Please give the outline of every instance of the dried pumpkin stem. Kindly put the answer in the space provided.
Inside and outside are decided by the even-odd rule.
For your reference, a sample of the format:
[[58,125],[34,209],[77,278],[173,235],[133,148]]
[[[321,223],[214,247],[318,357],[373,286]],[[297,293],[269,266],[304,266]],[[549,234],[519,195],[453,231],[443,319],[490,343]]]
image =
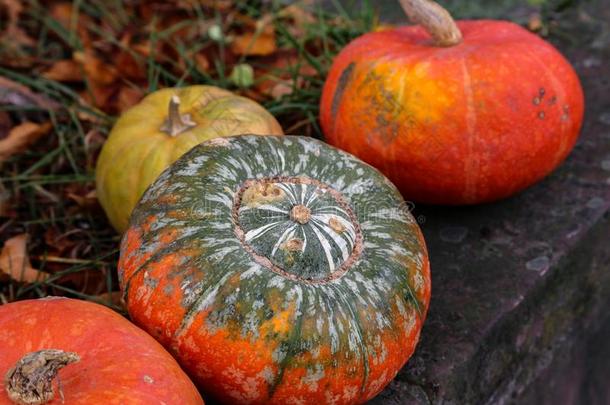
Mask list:
[[53,381],[57,375],[59,369],[71,363],[77,362],[81,359],[76,353],[53,349],[46,349],[27,354],[19,360],[13,368],[8,371],[5,378],[5,385],[7,393],[10,399],[17,404],[34,405],[43,404],[50,401],[54,398]]
[[180,106],[180,99],[177,95],[173,95],[169,101],[168,110],[168,116],[161,127],[160,130],[172,136],[176,136],[183,132],[196,126],[197,125],[191,118],[190,114],[180,114],[179,108]]
[[447,10],[434,1],[430,0],[399,0],[400,4],[407,15],[412,22],[423,26],[432,37],[436,46],[443,47],[448,47],[456,45],[462,42],[462,34],[455,22]]
[[304,205],[300,204],[293,207],[290,212],[290,217],[293,221],[297,222],[302,225],[308,223],[311,218],[311,212],[310,208],[309,208]]

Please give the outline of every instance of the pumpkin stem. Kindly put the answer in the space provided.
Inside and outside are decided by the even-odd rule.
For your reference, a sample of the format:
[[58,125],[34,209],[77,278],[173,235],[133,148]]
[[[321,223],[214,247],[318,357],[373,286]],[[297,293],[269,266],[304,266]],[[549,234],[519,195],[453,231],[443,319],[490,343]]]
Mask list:
[[448,47],[456,45],[462,42],[462,34],[449,12],[433,0],[399,0],[403,9],[411,21],[424,27],[427,32],[431,35],[436,45],[442,47]]
[[[43,404],[50,401],[54,398],[53,381],[57,375],[59,369],[71,363],[77,362],[81,359],[76,353],[53,349],[46,349],[29,353],[20,359],[13,368],[8,371],[5,378],[5,384],[7,393],[10,399],[17,404],[34,405]],[[63,394],[60,387],[60,395],[63,400]]]
[[310,208],[309,208],[304,205],[300,204],[293,207],[290,212],[290,217],[293,221],[297,222],[302,225],[307,224],[311,217],[311,212]]
[[176,136],[183,132],[196,126],[197,125],[191,118],[190,114],[180,114],[179,109],[180,103],[180,99],[177,95],[173,95],[170,100],[168,107],[168,116],[161,127],[161,131],[165,132],[171,136]]

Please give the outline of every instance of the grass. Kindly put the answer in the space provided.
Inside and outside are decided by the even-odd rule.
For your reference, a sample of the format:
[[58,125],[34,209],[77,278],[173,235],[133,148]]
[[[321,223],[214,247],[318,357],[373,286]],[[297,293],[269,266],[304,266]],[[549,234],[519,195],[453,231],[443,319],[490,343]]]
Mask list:
[[[162,26],[161,17],[153,16],[147,23],[146,35],[153,51],[144,57],[120,41],[118,34],[140,24],[120,1],[73,1],[71,20],[68,26],[52,16],[46,3],[33,0],[19,24],[35,39],[35,45],[18,49],[17,57],[36,60],[29,68],[0,65],[0,75],[29,88],[34,92],[58,103],[61,107],[50,112],[32,105],[1,105],[0,111],[8,114],[13,124],[23,121],[52,121],[53,132],[28,149],[3,163],[0,179],[1,213],[0,242],[22,233],[29,234],[28,253],[33,267],[51,275],[43,281],[21,283],[6,277],[0,278],[0,303],[49,295],[62,295],[98,301],[120,310],[120,304],[106,294],[118,290],[116,267],[120,237],[110,226],[99,206],[95,204],[79,204],[77,200],[94,190],[95,160],[117,114],[83,100],[83,95],[95,93],[94,83],[86,80],[82,83],[62,83],[44,78],[40,73],[58,60],[70,58],[74,52],[83,52],[87,47],[78,23],[83,16],[93,23],[86,26],[89,34],[98,38],[97,48],[113,47],[126,52],[146,67],[146,80],[123,83],[145,94],[162,87],[207,84],[231,89],[248,95],[250,90],[237,88],[229,79],[232,66],[238,63],[250,63],[256,70],[265,68],[265,58],[240,57],[237,61],[228,51],[226,39],[213,39],[200,29],[211,24],[218,25],[223,35],[241,30],[238,22],[231,22],[231,14],[194,2],[175,23]],[[303,32],[298,36],[292,33],[293,22],[278,15],[283,6],[276,2],[264,2],[264,6],[249,3],[230,10],[257,20],[264,15],[272,15],[278,48],[294,52],[295,64],[275,68],[269,73],[295,84],[292,93],[278,99],[268,98],[261,100],[289,132],[322,137],[317,121],[319,99],[324,77],[336,52],[352,39],[372,28],[374,17],[371,7],[365,7],[358,16],[349,16],[340,7],[336,10],[313,9],[315,20],[303,26]],[[193,61],[192,55],[206,48],[214,48],[210,70],[203,70]],[[157,43],[163,43],[164,50],[173,54],[174,58],[159,58],[154,50]],[[301,72],[304,65],[314,67],[306,76]],[[193,32],[183,36],[175,36],[178,31]],[[255,85],[262,79],[255,76]]]
[[[0,113],[14,125],[22,121],[53,122],[53,131],[30,148],[3,163],[0,178],[0,242],[22,233],[29,234],[28,253],[34,267],[50,274],[46,280],[26,284],[0,276],[0,303],[55,294],[100,301],[120,311],[120,303],[109,294],[118,290],[116,267],[120,237],[110,226],[99,206],[86,196],[94,190],[94,174],[96,157],[119,111],[116,106],[102,106],[88,100],[100,90],[88,75],[82,83],[63,83],[45,78],[40,74],[59,60],[68,59],[93,47],[105,55],[107,64],[112,67],[115,55],[123,53],[145,68],[145,79],[121,78],[121,85],[143,94],[165,87],[207,84],[227,88],[257,98],[280,121],[286,132],[323,137],[317,121],[319,99],[326,74],[335,55],[349,41],[374,27],[378,17],[370,2],[355,1],[353,5],[331,0],[328,7],[312,7],[313,20],[301,26],[301,32],[294,34],[295,22],[282,16],[283,1],[240,1],[226,9],[202,6],[214,2],[143,2],[153,15],[143,19],[143,13],[128,9],[122,1],[73,0],[68,20],[57,19],[49,9],[49,2],[29,0],[18,25],[34,40],[28,46],[11,47],[6,38],[0,41],[0,75],[27,87],[36,93],[56,102],[60,107],[50,112],[30,104],[5,104],[0,106]],[[272,57],[252,57],[230,54],[229,35],[237,35],[244,30],[244,18],[254,21],[270,15],[279,49],[294,55],[294,64],[280,64]],[[571,0],[504,0],[491,6],[483,2],[448,1],[449,8],[459,16],[500,17],[505,9],[516,4],[530,4],[552,13],[556,4],[569,4]],[[253,90],[264,80],[261,71],[292,84],[292,92],[279,98],[265,97]],[[230,79],[233,65],[249,63],[256,72],[252,88],[239,88]],[[125,32],[150,45],[150,52],[144,55],[122,40]],[[203,68],[193,56],[203,51],[208,55],[209,68]],[[168,23],[167,15],[177,17]]]

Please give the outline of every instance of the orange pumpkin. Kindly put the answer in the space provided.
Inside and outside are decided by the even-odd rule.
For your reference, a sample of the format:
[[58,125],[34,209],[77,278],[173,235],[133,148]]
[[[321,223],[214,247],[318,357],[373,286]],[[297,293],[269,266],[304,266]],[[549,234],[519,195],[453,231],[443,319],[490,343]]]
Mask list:
[[398,186],[405,198],[427,203],[446,204],[471,204],[501,199],[528,187],[548,174],[564,160],[574,146],[582,123],[584,103],[579,79],[570,65],[554,47],[537,36],[510,22],[487,20],[454,22],[446,11],[430,0],[401,0],[403,7],[411,19],[424,26],[411,26],[369,33],[353,41],[335,59],[324,87],[321,103],[321,123],[328,142],[356,155],[381,170]]
[[[0,405],[19,403],[28,404],[144,404],[174,404],[199,405],[204,403],[195,387],[172,357],[151,337],[121,316],[108,308],[94,303],[64,298],[53,297],[43,299],[22,301],[0,306]],[[53,382],[59,368],[64,367],[59,373],[61,384]],[[60,386],[62,395],[57,394]]]
[[429,303],[431,287],[428,256],[422,234],[395,187],[378,171],[350,155],[311,138],[294,136],[239,136],[215,139],[198,145],[170,166],[146,191],[133,213],[122,242],[119,275],[126,306],[133,320],[167,347],[205,393],[228,404],[275,405],[312,404],[352,405],[367,402],[388,384],[414,351]]

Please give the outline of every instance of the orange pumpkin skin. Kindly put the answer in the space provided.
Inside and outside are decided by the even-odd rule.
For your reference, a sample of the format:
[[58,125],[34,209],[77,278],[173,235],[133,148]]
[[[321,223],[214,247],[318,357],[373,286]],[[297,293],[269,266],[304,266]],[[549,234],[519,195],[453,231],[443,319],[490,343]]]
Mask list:
[[583,118],[584,100],[581,85],[572,67],[553,46],[517,25],[502,21],[483,20],[458,22],[464,42],[448,48],[435,47],[427,33],[417,25],[366,34],[349,44],[335,59],[323,90],[320,119],[327,142],[356,155],[381,170],[397,185],[405,198],[424,203],[443,204],[473,204],[505,198],[531,185],[548,174],[564,160],[576,142]]
[[[81,358],[79,362],[71,364],[60,370],[59,375],[66,405],[83,404],[170,404],[201,405],[203,401],[193,384],[168,352],[151,337],[121,316],[108,308],[94,303],[64,298],[53,297],[43,299],[22,301],[0,306],[0,405],[13,405],[5,390],[4,375],[27,353],[43,349],[58,349],[77,353]],[[55,396],[50,405],[63,403],[55,385]]]
[[[430,269],[425,242],[415,220],[410,216],[398,191],[378,171],[349,155],[305,136],[237,136],[204,142],[179,159],[154,182],[136,206],[123,240],[118,268],[120,283],[131,319],[170,350],[204,393],[227,404],[274,405],[314,404],[354,405],[366,402],[382,390],[395,376],[414,351],[427,312],[431,292]],[[314,179],[333,188],[332,193],[345,193],[347,202],[341,212],[354,211],[354,222],[362,236],[363,249],[342,275],[320,276],[321,262],[342,254],[328,247],[336,241],[323,225],[332,222],[323,215],[338,215],[332,200],[324,200],[322,189],[310,195],[311,187],[289,194],[291,182],[280,184],[283,192],[275,193],[275,186],[242,190],[244,180],[291,178],[296,172],[303,184]],[[270,248],[284,249],[278,241],[290,234],[281,226],[294,218],[281,208],[298,200],[306,204],[320,202],[309,211],[318,231],[302,237],[310,251],[302,255],[274,256]],[[259,262],[238,236],[258,231],[254,241],[270,241],[268,251],[278,267],[292,269],[278,273],[268,267],[271,259]],[[354,252],[353,244],[347,241],[341,249]],[[345,227],[336,232],[348,234],[357,228]],[[304,235],[311,224],[298,223]],[[289,267],[294,261],[304,267]]]

